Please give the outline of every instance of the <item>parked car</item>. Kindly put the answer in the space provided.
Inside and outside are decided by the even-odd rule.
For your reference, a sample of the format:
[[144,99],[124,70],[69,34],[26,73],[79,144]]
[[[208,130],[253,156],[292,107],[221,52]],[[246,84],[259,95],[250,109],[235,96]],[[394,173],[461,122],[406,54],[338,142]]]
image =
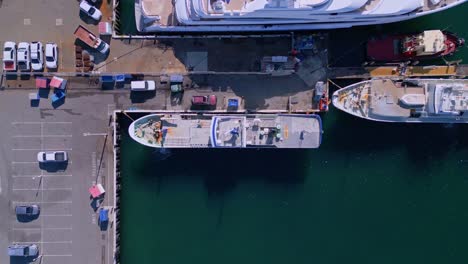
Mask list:
[[49,151],[47,152],[40,152],[37,154],[37,158],[38,162],[42,163],[55,162],[64,162],[68,160],[68,156],[66,151]]
[[26,42],[21,42],[18,44],[17,57],[17,61],[18,67],[20,71],[29,71],[31,70],[30,61],[31,63],[30,52],[30,44]]
[[31,50],[31,66],[34,71],[39,71],[43,70],[43,46],[41,42],[32,42],[30,46]]
[[90,31],[84,27],[80,25],[76,28],[76,29],[74,33],[75,37],[76,37],[83,42],[89,46],[97,50],[101,53],[103,54],[107,54],[108,53],[110,48],[108,44],[104,41],[101,39],[97,37]]
[[87,2],[86,0],[82,0],[80,3],[80,10],[93,19],[97,21],[98,21],[101,19],[102,15],[101,11]]
[[39,253],[39,248],[36,244],[24,245],[17,244],[13,244],[8,247],[8,255],[12,257],[33,257],[38,255]]
[[203,96],[199,95],[197,96],[193,96],[192,99],[192,105],[195,105],[216,106],[217,103],[217,99],[216,95]]
[[3,67],[4,71],[16,71],[17,64],[16,59],[16,55],[17,51],[16,50],[16,42],[7,41],[4,43],[3,56]]
[[58,62],[57,64],[58,58],[57,60],[58,55],[57,50],[57,45],[56,43],[48,42],[50,43],[46,43],[45,51],[46,63],[46,67],[49,69],[56,69],[58,66]]
[[131,84],[131,91],[154,91],[155,89],[155,82],[152,80],[146,80],[142,81],[132,81]]
[[29,216],[27,217],[35,216],[39,215],[40,211],[40,207],[38,205],[34,204],[30,205],[19,205],[15,207],[15,211],[17,216]]

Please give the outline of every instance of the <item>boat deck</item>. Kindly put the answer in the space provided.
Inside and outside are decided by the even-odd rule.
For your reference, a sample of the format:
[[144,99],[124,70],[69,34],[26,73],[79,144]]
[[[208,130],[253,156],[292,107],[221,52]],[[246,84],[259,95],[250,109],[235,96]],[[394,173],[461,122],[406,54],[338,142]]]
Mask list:
[[339,109],[356,116],[370,120],[390,122],[421,122],[444,123],[464,123],[468,122],[468,88],[465,80],[429,79],[408,79],[404,81],[396,81],[380,79],[357,83],[336,91],[333,96],[333,104]]
[[424,94],[424,87],[406,87],[398,85],[391,81],[385,80],[377,80],[373,82],[371,91],[370,96],[370,105],[369,117],[373,118],[380,117],[386,117],[397,116],[410,117],[410,108],[406,108],[401,105],[399,101],[404,95],[409,94]]
[[160,148],[204,148],[221,147],[234,148],[257,147],[288,148],[318,148],[321,141],[321,122],[319,117],[314,115],[292,115],[258,114],[245,115],[241,114],[197,114],[160,113],[145,116],[135,121],[129,128],[129,134],[136,141],[146,146]]
[[143,13],[147,16],[158,18],[160,19],[156,22],[162,26],[166,26],[175,25],[176,21],[174,9],[173,0],[161,0],[157,1],[153,0],[141,0],[141,6],[142,4]]

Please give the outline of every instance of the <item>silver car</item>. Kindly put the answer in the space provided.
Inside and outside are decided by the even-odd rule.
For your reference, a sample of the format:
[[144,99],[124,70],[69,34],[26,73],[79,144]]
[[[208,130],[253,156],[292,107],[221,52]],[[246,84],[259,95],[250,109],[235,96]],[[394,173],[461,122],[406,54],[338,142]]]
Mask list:
[[35,216],[39,215],[40,209],[40,208],[38,205],[34,204],[32,205],[19,205],[15,207],[15,212],[17,216],[29,216],[27,217]]
[[35,244],[23,245],[17,244],[13,244],[8,247],[8,255],[12,257],[33,257],[38,255],[39,253],[39,247]]

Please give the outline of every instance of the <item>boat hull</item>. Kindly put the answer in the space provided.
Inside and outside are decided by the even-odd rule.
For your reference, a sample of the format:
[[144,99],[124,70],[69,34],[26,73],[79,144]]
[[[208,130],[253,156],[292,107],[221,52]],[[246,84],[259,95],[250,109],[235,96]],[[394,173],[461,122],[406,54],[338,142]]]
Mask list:
[[[335,107],[342,111],[357,117],[373,121],[395,123],[468,123],[468,102],[464,101],[460,103],[453,103],[454,108],[464,107],[464,109],[452,109],[450,112],[445,109],[440,109],[445,102],[450,102],[457,98],[468,98],[468,80],[446,79],[412,79],[408,81],[411,85],[407,86],[405,82],[379,79],[381,80],[372,80],[356,83],[338,90],[333,93],[332,102]],[[456,95],[452,97],[450,93],[445,93],[446,96],[442,95],[441,89],[450,89],[450,87],[456,87],[455,91]],[[409,103],[405,101],[405,98],[418,98],[425,98],[425,101]]]
[[415,53],[410,53],[396,52],[395,43],[402,43],[406,37],[417,35],[418,34],[405,34],[388,36],[369,40],[367,44],[367,56],[368,60],[378,62],[402,62],[422,60],[433,59],[452,55],[459,47],[464,46],[465,40],[456,36],[454,33],[444,31],[443,33],[445,37],[445,49],[439,52],[429,55],[418,55]]
[[186,24],[181,22],[176,25],[148,25],[147,21],[152,18],[144,15],[140,1],[135,1],[135,17],[137,30],[141,33],[158,33],[171,35],[176,34],[221,34],[225,35],[234,33],[241,34],[251,34],[267,32],[281,32],[311,30],[326,30],[355,27],[358,26],[377,25],[398,22],[412,19],[442,11],[457,6],[466,2],[466,0],[462,0],[431,10],[391,16],[375,16],[367,15],[366,17],[362,16],[355,20],[351,17],[345,21],[338,22],[334,19],[322,19],[318,18],[310,21],[300,21],[292,19],[286,22],[277,22],[273,19],[267,19],[255,21],[242,21],[242,20],[223,22],[222,20],[218,21],[198,21],[190,20],[193,24]]
[[133,121],[128,128],[128,134],[135,141],[147,147],[163,149],[212,148],[221,148],[225,149],[234,148],[252,148],[257,149],[264,148],[311,149],[320,147],[322,139],[322,123],[319,115],[311,114],[231,114],[216,114],[172,113],[167,112],[163,113],[149,114]]

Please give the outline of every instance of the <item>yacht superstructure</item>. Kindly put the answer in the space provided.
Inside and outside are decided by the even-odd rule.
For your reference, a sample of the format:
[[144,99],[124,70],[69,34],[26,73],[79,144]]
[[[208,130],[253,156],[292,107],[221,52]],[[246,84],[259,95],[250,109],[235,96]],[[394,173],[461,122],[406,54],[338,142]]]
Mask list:
[[444,10],[463,3],[468,0],[406,0],[402,1],[390,0],[135,0],[135,13],[137,29],[141,32],[232,32],[269,31],[348,28],[354,26],[379,24],[395,22],[414,18]]
[[322,127],[320,117],[316,115],[293,114],[254,114],[250,115],[238,114],[225,115],[211,114],[175,114],[162,113],[148,115],[136,120],[129,126],[128,131],[131,138],[143,145],[156,148],[318,148],[321,142]]
[[399,81],[384,79],[375,79],[354,84],[336,91],[333,95],[332,101],[334,106],[343,111],[358,117],[376,121],[393,122],[448,123],[468,123],[468,79],[410,79],[403,81]]

